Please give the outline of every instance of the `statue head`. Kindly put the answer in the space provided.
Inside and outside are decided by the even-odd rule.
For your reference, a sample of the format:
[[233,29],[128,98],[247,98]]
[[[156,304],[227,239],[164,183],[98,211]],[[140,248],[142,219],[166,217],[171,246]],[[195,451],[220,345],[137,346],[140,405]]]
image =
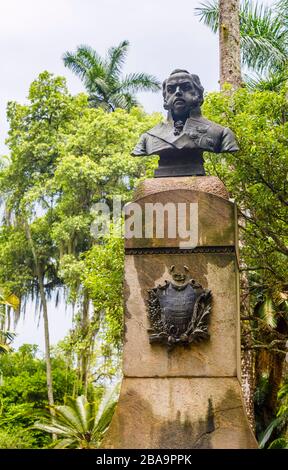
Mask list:
[[190,115],[192,111],[200,113],[200,108],[203,102],[203,97],[204,89],[201,84],[199,77],[196,75],[190,74],[187,70],[179,69],[175,69],[163,83],[162,88],[164,100],[164,108],[170,112],[175,121],[186,119]]
[[173,266],[170,266],[169,271],[173,280],[178,284],[184,284],[188,279],[190,270],[189,269],[185,264],[185,266],[176,268],[175,265],[171,265]]

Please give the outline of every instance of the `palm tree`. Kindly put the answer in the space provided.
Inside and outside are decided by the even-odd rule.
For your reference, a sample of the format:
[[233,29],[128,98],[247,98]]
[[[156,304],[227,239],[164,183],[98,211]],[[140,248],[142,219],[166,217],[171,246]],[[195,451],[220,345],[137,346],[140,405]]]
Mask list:
[[69,398],[66,405],[58,406],[54,406],[55,416],[35,423],[33,428],[42,430],[60,437],[54,444],[54,448],[72,448],[85,449],[98,448],[110,423],[115,409],[117,392],[118,387],[113,389],[106,391],[100,403],[88,402],[87,398],[83,395],[79,396],[75,399]]
[[219,31],[220,66],[220,85],[222,90],[224,84],[228,83],[232,85],[233,89],[236,89],[240,87],[242,83],[241,72],[240,47],[240,40],[239,0],[219,0],[219,22],[220,26]]
[[[277,417],[273,419],[262,435],[259,444],[260,448],[268,447],[269,449],[278,448],[283,448],[288,449],[288,384],[287,382],[282,385],[279,391],[278,395],[281,405],[277,414]],[[271,441],[271,437],[276,434],[275,433],[281,436]],[[269,446],[269,441],[271,442]]]
[[140,91],[150,91],[155,92],[160,89],[160,82],[154,77],[145,73],[132,73],[122,77],[122,69],[128,52],[129,42],[124,39],[118,46],[109,48],[106,58],[101,58],[94,49],[86,45],[78,46],[75,53],[67,51],[63,56],[64,65],[67,67],[81,79],[89,95],[89,100],[92,107],[103,107],[105,110],[112,111],[117,107],[129,110],[138,104],[134,94]]
[[[247,81],[248,86],[252,88],[269,89],[277,89],[288,77],[287,69],[288,59],[288,0],[277,0],[273,8],[265,6],[261,3],[250,0],[242,0],[240,7],[240,39],[242,64],[255,73],[254,77],[250,77]],[[211,0],[210,2],[204,3],[196,9],[196,13],[200,18],[213,32],[217,32],[219,27],[219,5],[218,0]]]

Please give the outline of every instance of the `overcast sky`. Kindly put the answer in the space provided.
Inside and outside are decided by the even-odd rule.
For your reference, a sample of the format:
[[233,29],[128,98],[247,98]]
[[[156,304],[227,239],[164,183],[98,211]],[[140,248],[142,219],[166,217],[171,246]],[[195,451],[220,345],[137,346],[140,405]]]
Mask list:
[[[143,71],[155,75],[162,81],[175,68],[186,68],[190,71],[199,75],[206,91],[217,90],[219,77],[218,38],[208,28],[201,24],[193,11],[202,2],[198,0],[183,0],[179,2],[172,0],[12,0],[0,0],[0,54],[2,66],[0,77],[0,154],[7,152],[4,142],[8,129],[6,121],[6,103],[12,99],[24,104],[31,83],[42,71],[46,70],[66,77],[69,89],[72,94],[84,91],[80,80],[64,67],[61,57],[66,50],[74,51],[79,44],[86,44],[96,49],[103,56],[110,46],[117,45],[124,39],[130,40],[130,49],[124,71],[126,73]],[[62,303],[57,310],[53,309],[51,323],[52,342],[58,341],[64,334],[70,324],[71,314],[64,315],[64,307]],[[20,322],[18,329],[19,335],[16,345],[26,341],[39,343],[42,348],[42,325],[38,331],[33,318],[30,314],[30,321]],[[147,112],[163,111],[161,94],[143,93],[138,97]],[[263,3],[271,4],[273,0],[267,0]]]

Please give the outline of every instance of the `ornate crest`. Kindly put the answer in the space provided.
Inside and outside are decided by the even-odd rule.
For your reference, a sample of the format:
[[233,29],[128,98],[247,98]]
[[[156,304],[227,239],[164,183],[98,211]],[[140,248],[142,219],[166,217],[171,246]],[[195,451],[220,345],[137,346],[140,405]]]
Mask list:
[[210,316],[212,299],[211,291],[207,289],[203,289],[199,283],[192,279],[188,279],[188,275],[189,269],[184,265],[184,273],[176,272],[175,266],[171,266],[170,271],[172,278],[174,282],[166,280],[164,285],[160,285],[155,288],[148,291],[148,314],[151,326],[148,330],[150,343],[158,342],[167,345],[170,349],[177,345],[188,345],[192,343],[201,341],[209,338],[208,328]]

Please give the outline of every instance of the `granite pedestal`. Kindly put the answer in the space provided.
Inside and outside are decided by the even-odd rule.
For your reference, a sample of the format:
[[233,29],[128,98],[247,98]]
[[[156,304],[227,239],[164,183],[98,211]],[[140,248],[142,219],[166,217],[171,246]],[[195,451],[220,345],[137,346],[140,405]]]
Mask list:
[[[257,448],[257,443],[248,423],[241,395],[240,374],[239,281],[237,251],[238,246],[236,209],[234,203],[229,201],[226,189],[217,177],[203,177],[163,178],[147,180],[140,185],[135,194],[134,201],[142,208],[143,236],[125,240],[125,334],[123,368],[124,375],[119,401],[108,432],[103,442],[104,448]],[[148,330],[150,326],[148,316],[148,291],[163,283],[171,277],[169,269],[172,265],[181,270],[184,265],[189,269],[189,275],[205,288],[211,290],[213,298],[208,340],[186,347],[180,346],[170,349],[161,344],[150,344]],[[174,238],[168,237],[168,214],[164,214],[164,237],[145,238],[145,227],[152,223],[143,216],[146,204],[194,204],[197,209],[197,246],[184,246],[177,232]],[[132,213],[127,205],[127,214]]]

